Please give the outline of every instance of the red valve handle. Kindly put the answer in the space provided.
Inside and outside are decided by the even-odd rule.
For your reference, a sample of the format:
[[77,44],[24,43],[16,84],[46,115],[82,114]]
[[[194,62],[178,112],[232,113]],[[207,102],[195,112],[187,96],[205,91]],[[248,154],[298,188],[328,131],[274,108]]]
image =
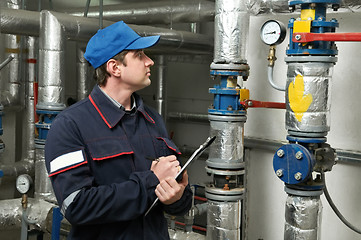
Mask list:
[[250,108],[248,107],[257,108],[269,108],[282,109],[286,109],[286,105],[285,103],[277,102],[267,102],[252,100],[247,100],[239,102],[246,107],[244,108]]
[[293,33],[293,42],[299,43],[303,43],[317,41],[361,41],[361,33],[309,33],[303,32],[301,33]]

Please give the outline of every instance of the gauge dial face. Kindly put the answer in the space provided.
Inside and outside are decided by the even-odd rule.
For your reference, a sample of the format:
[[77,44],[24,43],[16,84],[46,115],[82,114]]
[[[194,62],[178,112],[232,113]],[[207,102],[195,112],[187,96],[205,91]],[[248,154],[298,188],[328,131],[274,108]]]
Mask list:
[[18,176],[18,178],[16,180],[16,187],[18,191],[22,194],[24,194],[28,192],[29,191],[32,184],[32,180],[30,176],[26,174],[25,174]]
[[262,27],[261,30],[261,38],[263,42],[269,45],[271,45],[280,44],[284,39],[286,34],[286,30],[282,23],[279,22],[274,20],[270,20],[266,22],[265,22]]

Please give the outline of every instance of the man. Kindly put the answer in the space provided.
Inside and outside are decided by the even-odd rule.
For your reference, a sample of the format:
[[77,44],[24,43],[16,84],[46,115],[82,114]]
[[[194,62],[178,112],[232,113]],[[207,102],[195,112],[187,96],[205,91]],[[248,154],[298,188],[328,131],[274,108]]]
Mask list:
[[[46,141],[45,154],[47,168],[57,200],[63,214],[72,225],[69,239],[119,239],[134,240],[143,239],[152,240],[169,239],[167,225],[163,211],[173,215],[182,215],[190,209],[192,195],[188,183],[188,177],[186,172],[179,183],[174,178],[179,170],[179,163],[176,156],[180,154],[173,142],[169,139],[162,119],[156,111],[144,105],[140,97],[134,92],[150,85],[150,68],[155,63],[141,50],[152,46],[159,41],[159,36],[141,37],[123,22],[118,22],[97,32],[89,41],[84,56],[96,70],[97,83],[89,97],[71,106],[58,115],[52,124]],[[146,212],[157,196],[160,201],[145,217]]]

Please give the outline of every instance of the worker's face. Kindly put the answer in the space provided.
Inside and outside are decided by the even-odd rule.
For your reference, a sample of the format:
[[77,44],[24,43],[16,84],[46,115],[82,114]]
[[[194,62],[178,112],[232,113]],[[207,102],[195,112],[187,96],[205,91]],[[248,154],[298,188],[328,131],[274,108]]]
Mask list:
[[141,50],[132,50],[128,52],[124,59],[124,64],[120,64],[121,74],[121,78],[123,82],[129,86],[132,90],[136,91],[150,85],[151,81],[150,80],[150,67],[154,65],[154,62]]

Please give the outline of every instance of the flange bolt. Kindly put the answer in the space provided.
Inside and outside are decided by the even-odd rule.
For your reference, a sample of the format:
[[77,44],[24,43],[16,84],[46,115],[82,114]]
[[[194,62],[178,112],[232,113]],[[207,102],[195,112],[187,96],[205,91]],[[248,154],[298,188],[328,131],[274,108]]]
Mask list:
[[302,173],[298,172],[294,175],[294,178],[299,181],[300,180],[302,179]]
[[282,177],[283,175],[283,170],[282,169],[278,169],[276,172],[276,174],[278,177]]
[[301,40],[301,35],[295,35],[295,39],[298,41]]
[[303,153],[300,151],[298,151],[298,153],[297,151],[295,155],[296,159],[298,159],[299,160],[303,158]]
[[279,157],[283,157],[284,155],[284,151],[281,149],[277,151],[277,156]]

